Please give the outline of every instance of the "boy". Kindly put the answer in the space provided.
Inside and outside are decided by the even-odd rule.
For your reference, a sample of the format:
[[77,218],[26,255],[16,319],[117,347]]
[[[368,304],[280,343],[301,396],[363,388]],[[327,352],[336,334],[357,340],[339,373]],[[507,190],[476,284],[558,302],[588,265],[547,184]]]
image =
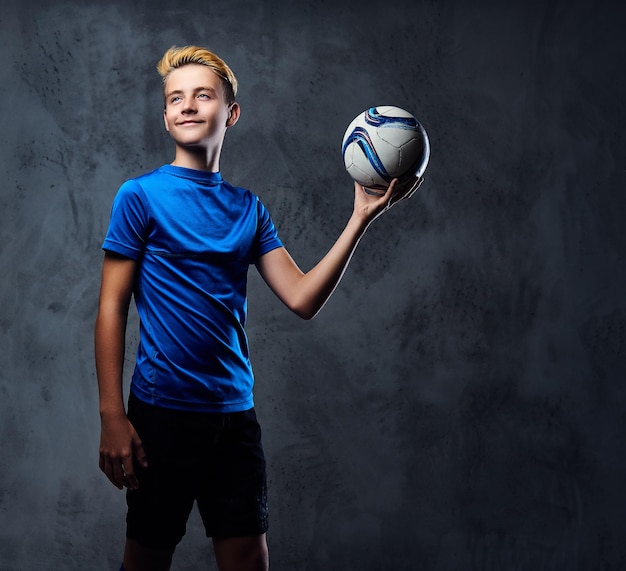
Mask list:
[[[304,319],[312,319],[334,291],[366,227],[391,204],[395,180],[383,197],[369,195],[355,182],[354,210],[345,228],[325,257],[309,272],[303,274],[281,243],[268,211],[253,193],[226,183],[220,176],[220,155],[226,130],[237,123],[241,110],[235,99],[238,84],[230,68],[216,54],[197,46],[169,49],[157,66],[164,83],[164,124],[175,144],[174,162],[121,185],[113,205],[110,224],[103,246],[105,252],[95,336],[95,351],[101,415],[100,468],[118,489],[127,488],[127,535],[122,570],[169,570],[176,545],[181,541],[193,502],[197,503],[208,536],[212,538],[219,571],[266,570],[268,566],[265,462],[252,397],[253,378],[244,328],[246,309],[246,278],[248,266],[254,262],[262,278],[287,307]],[[128,307],[133,293],[140,318],[140,336],[127,411],[122,396],[122,376]]]

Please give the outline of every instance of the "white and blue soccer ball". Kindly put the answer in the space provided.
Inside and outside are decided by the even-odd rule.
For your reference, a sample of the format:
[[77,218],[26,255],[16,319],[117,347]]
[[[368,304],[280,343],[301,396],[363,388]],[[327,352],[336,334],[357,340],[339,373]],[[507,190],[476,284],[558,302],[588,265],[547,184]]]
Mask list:
[[430,145],[426,131],[420,122],[410,112],[395,106],[379,106],[369,108],[358,115],[349,125],[345,132],[342,144],[342,155],[346,169],[350,176],[372,194],[382,194],[388,187],[393,178],[398,178],[401,185],[417,177],[422,177],[427,167],[430,155]]

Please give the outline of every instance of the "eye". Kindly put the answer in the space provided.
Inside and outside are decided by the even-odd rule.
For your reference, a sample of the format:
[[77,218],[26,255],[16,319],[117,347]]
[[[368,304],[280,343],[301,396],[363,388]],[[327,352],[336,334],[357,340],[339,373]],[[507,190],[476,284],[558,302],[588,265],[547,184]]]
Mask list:
[[174,96],[170,98],[170,103],[175,103],[182,99],[181,98],[180,96]]
[[197,96],[200,98],[205,99],[210,99],[210,95],[207,93],[201,93]]

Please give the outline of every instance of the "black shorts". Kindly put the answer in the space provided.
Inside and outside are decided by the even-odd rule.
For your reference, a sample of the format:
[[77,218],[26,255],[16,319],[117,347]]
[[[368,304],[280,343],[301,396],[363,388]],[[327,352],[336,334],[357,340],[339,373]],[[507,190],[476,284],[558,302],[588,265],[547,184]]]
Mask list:
[[143,443],[149,468],[135,467],[139,482],[139,489],[127,491],[127,536],[146,547],[175,547],[185,535],[187,521],[195,500],[198,506],[208,537],[239,537],[259,535],[267,531],[268,514],[265,460],[261,442],[261,432],[254,409],[235,413],[201,413],[172,410],[146,404],[130,394],[128,416]]

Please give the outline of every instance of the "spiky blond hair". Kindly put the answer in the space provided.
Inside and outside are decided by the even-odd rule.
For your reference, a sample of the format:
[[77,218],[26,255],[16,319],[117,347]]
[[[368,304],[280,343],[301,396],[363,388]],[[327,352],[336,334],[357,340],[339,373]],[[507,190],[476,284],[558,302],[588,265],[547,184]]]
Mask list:
[[214,53],[205,48],[198,46],[189,45],[181,47],[173,46],[167,50],[157,65],[157,70],[163,80],[164,85],[171,71],[188,64],[197,64],[206,66],[216,73],[221,78],[224,89],[225,96],[228,104],[234,103],[237,92],[238,83],[234,74],[228,65],[219,57]]

